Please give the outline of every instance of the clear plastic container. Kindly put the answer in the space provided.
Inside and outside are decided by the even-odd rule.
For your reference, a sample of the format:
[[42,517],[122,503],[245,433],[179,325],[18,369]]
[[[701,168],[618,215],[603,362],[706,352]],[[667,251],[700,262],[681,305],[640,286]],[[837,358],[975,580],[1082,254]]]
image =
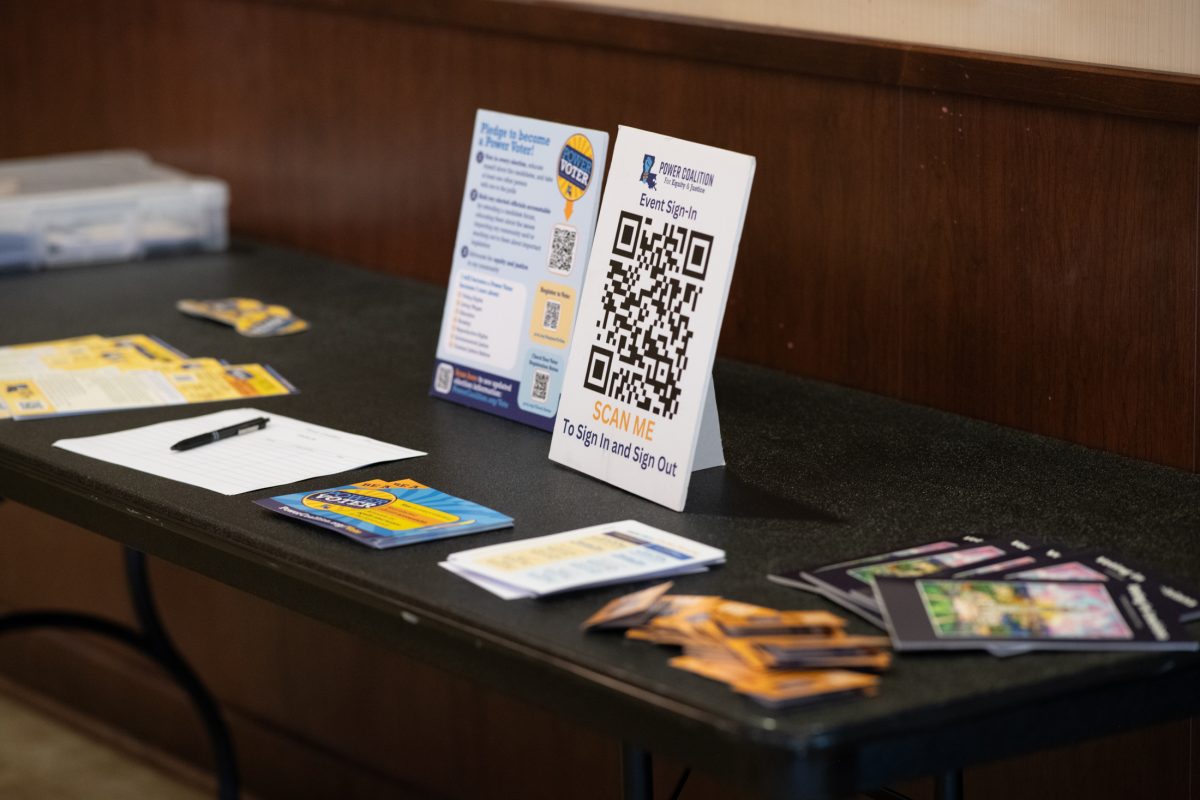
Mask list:
[[227,244],[228,189],[225,183],[214,179],[196,177],[153,162],[137,151],[108,151],[0,162],[0,271],[131,260],[155,253],[191,250],[222,250]]

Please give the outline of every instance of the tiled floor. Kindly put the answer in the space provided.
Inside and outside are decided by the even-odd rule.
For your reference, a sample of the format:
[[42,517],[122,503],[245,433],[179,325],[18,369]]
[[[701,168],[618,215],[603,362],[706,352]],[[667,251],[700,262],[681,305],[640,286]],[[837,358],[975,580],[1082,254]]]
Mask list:
[[209,795],[115,749],[75,731],[6,695],[0,693],[0,798],[7,800],[110,800],[134,798],[145,800],[205,800]]

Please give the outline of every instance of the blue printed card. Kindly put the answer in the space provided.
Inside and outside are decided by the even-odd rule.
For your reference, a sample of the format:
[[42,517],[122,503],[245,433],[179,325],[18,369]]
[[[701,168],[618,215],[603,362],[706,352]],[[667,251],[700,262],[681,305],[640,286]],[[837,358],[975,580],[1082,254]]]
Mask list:
[[259,499],[255,503],[274,512],[337,532],[368,546],[381,549],[509,527],[514,523],[512,518],[473,502],[441,492],[410,480],[394,481],[373,480],[334,488]]

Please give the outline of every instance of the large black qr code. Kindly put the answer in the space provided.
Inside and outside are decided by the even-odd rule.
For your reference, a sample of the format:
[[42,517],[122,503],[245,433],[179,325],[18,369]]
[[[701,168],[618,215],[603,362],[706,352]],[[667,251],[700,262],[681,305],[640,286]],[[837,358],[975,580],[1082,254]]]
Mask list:
[[603,291],[601,324],[592,343],[584,386],[608,397],[671,420],[680,409],[680,380],[688,367],[688,349],[694,337],[692,322],[702,292],[714,239],[710,235],[669,222],[660,222],[623,210],[616,230]]

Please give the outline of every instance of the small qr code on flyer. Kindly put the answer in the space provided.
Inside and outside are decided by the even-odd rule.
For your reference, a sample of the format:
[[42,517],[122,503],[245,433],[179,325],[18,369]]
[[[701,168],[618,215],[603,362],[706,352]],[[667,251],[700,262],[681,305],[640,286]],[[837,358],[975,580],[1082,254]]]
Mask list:
[[578,235],[577,230],[570,225],[560,224],[554,227],[551,240],[548,267],[549,271],[564,276],[569,275],[573,270],[576,246]]
[[549,396],[549,390],[551,374],[547,371],[538,369],[533,372],[533,384],[531,390],[531,395],[532,399],[538,402],[546,402]]
[[559,327],[561,315],[561,303],[553,300],[547,300],[544,309],[542,324],[547,330],[556,331]]

